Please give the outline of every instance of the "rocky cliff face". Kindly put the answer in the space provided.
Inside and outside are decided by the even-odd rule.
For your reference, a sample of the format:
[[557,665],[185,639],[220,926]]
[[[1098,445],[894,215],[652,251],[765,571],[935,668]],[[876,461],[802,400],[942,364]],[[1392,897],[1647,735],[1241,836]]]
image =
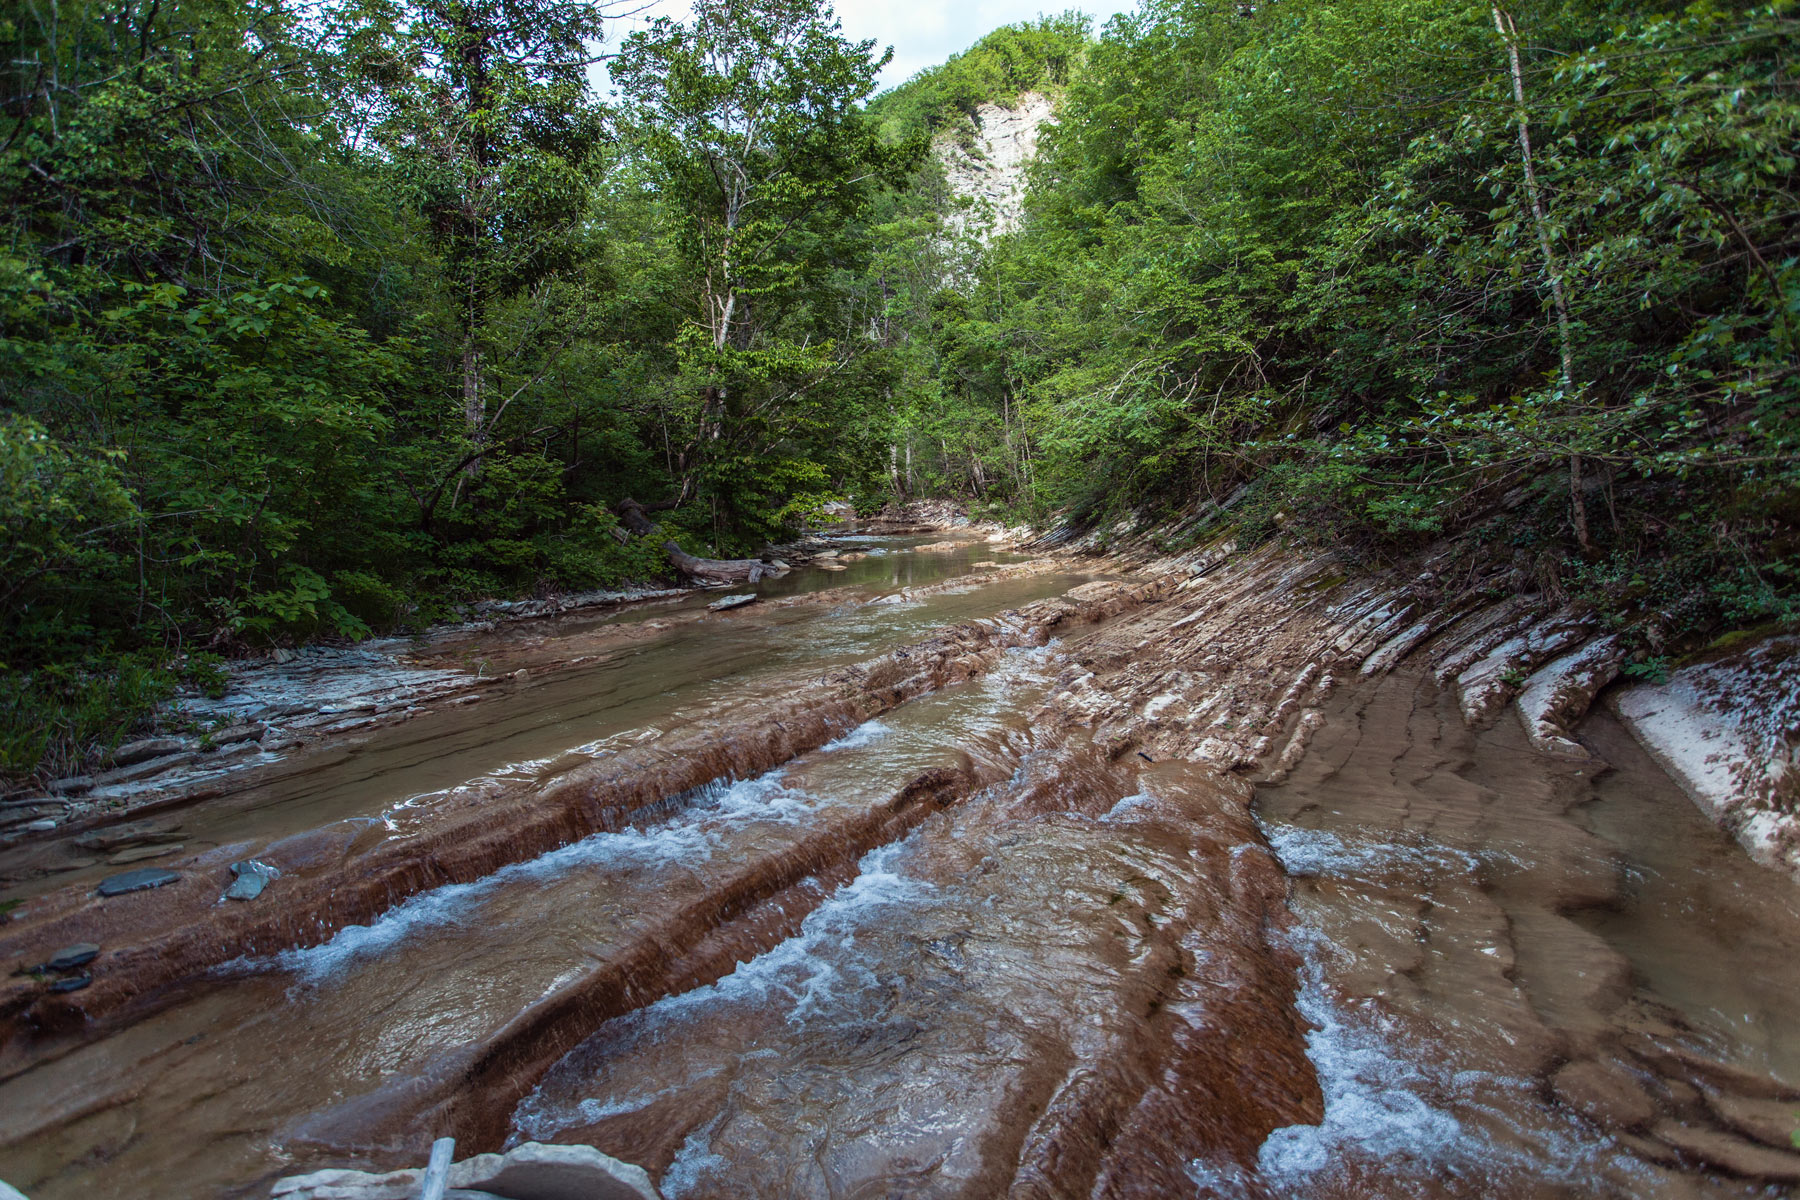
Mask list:
[[1041,127],[1052,119],[1052,101],[1042,93],[1026,92],[1010,107],[993,104],[980,105],[976,115],[976,133],[970,149],[949,138],[940,139],[935,148],[955,196],[975,201],[970,211],[953,215],[950,223],[956,234],[971,233],[982,241],[1018,229],[1022,213],[1026,166],[1036,154]]

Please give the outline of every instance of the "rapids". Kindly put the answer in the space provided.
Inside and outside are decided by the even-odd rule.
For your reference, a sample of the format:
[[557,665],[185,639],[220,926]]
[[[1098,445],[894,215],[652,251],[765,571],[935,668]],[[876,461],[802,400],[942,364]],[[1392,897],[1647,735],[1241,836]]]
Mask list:
[[[1230,772],[1076,719],[1101,681],[1159,720],[1183,704],[1166,681],[1185,665],[1166,638],[1197,628],[1162,585],[1128,593],[1066,569],[971,574],[983,546],[933,558],[903,553],[917,538],[835,573],[798,571],[743,611],[702,617],[692,601],[472,631],[442,651],[528,678],[507,695],[429,713],[183,809],[184,834],[200,845],[280,846],[350,822],[371,857],[472,806],[514,815],[621,776],[694,780],[474,873],[433,878],[290,944],[263,946],[133,995],[78,1028],[12,1026],[0,1051],[0,1176],[37,1200],[83,1197],[262,1197],[275,1177],[329,1165],[407,1166],[435,1133],[454,1132],[466,1153],[530,1140],[582,1142],[647,1168],[666,1197],[1779,1196],[1785,1163],[1768,1125],[1800,1095],[1800,894],[1717,832],[1608,715],[1591,715],[1576,732],[1600,760],[1575,764],[1536,752],[1511,713],[1475,732],[1425,674],[1405,667],[1336,691],[1291,772]],[[708,772],[685,750],[710,738],[762,768]],[[771,722],[798,753],[742,750]],[[1217,620],[1253,626],[1227,599]]]

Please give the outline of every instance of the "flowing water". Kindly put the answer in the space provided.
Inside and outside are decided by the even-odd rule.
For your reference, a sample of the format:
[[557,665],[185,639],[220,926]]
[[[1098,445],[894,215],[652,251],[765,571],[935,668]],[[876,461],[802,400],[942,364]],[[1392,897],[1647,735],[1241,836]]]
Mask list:
[[[1561,763],[1534,752],[1511,715],[1483,734],[1465,729],[1453,701],[1416,679],[1396,675],[1342,703],[1293,778],[1259,795],[1259,820],[1291,878],[1302,956],[1300,1008],[1315,1025],[1309,1046],[1328,1100],[1323,1126],[1280,1131],[1260,1151],[1263,1170],[1290,1196],[1668,1196],[1788,1194],[1658,1161],[1672,1157],[1630,1131],[1597,1129],[1562,1103],[1598,1071],[1619,1082],[1620,1122],[1639,1129],[1704,1120],[1739,1077],[1691,1066],[1694,1060],[1740,1069],[1745,1079],[1800,1084],[1800,896],[1788,879],[1757,865],[1703,817],[1609,714],[1591,715],[1579,732],[1610,768]],[[1800,1104],[1786,1104],[1792,1128],[1800,1128]]]
[[[1025,557],[972,542],[954,551],[911,552],[925,537],[844,539],[847,546],[870,546],[869,556],[838,572],[805,570],[726,594],[751,591],[777,598],[829,591],[829,603],[749,608],[695,620],[714,592],[676,601],[533,621],[443,639],[432,646],[433,657],[492,675],[526,671],[520,683],[501,695],[436,709],[273,766],[160,820],[189,851],[241,842],[255,845],[337,821],[380,822],[392,833],[405,832],[433,805],[486,778],[527,782],[548,777],[731,705],[779,694],[833,666],[850,663],[918,639],[933,629],[1061,593],[1087,576],[1062,571],[982,582],[975,561],[1015,562]],[[67,843],[26,845],[0,856],[7,866],[83,861],[92,864],[0,889],[0,901],[99,878],[114,870]],[[905,590],[958,579],[968,583],[912,599]]]
[[[1608,716],[1581,729],[1610,771],[1533,753],[1511,717],[1475,734],[1425,682],[1398,675],[1347,693],[1291,778],[1256,794],[1195,766],[1119,758],[1034,718],[1084,635],[1007,654],[984,676],[913,700],[766,775],[715,781],[593,835],[475,881],[426,890],[319,945],[230,963],[132,1024],[38,1062],[0,1085],[0,1176],[35,1198],[261,1196],[275,1175],[326,1164],[408,1162],[423,1122],[449,1123],[483,1143],[574,1140],[646,1166],[667,1197],[1062,1196],[1735,1196],[1783,1193],[1664,1153],[1649,1133],[1706,1119],[1744,1078],[1800,1085],[1800,894],[1713,830]],[[925,634],[935,627],[1066,590],[1076,578],[1045,574],[889,603],[749,610],[632,639],[503,701],[410,721],[334,763],[197,812],[214,840],[282,833],[358,814],[403,827],[411,807],[483,775],[534,778]],[[569,656],[614,619],[567,619],[492,634],[478,648],[505,666]],[[1578,1071],[1630,1078],[1643,1106],[1615,1127],[1579,1114]],[[853,585],[861,602],[901,583],[878,555],[863,580],[804,573],[783,588]],[[951,575],[985,547],[923,571]]]

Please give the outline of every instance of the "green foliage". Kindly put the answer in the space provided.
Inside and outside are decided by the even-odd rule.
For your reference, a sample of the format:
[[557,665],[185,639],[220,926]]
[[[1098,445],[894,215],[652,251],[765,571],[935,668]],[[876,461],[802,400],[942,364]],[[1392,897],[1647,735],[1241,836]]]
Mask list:
[[985,35],[968,50],[922,72],[872,101],[868,110],[888,140],[899,141],[945,130],[968,130],[979,106],[986,103],[1008,104],[1030,90],[1060,90],[1074,78],[1089,43],[1090,19],[1075,10],[1006,26]]
[[[1204,516],[1229,497],[1240,538],[1296,537],[1380,559],[1446,535],[1479,536],[1528,557],[1545,585],[1620,613],[1657,611],[1672,633],[1800,616],[1800,248],[1793,6],[1638,5],[1556,0],[1509,8],[1524,47],[1516,103],[1509,54],[1491,7],[1408,0],[1294,0],[1243,8],[1154,0],[1113,21],[1080,60],[1034,166],[1026,226],[905,298],[906,411],[895,439],[925,454],[908,485],[982,494],[956,433],[1025,449],[1004,479],[1026,508],[1097,523],[1123,511]],[[1526,179],[1520,122],[1532,143],[1533,180]],[[1566,337],[1555,296],[1566,295]]]
[[[867,478],[857,427],[885,375],[863,359],[856,281],[869,249],[863,214],[878,183],[909,171],[918,149],[884,146],[856,110],[876,70],[869,49],[831,39],[828,12],[782,8],[815,32],[763,100],[781,109],[767,150],[800,158],[803,170],[762,172],[758,203],[776,217],[740,226],[763,258],[734,260],[747,336],[714,349],[692,346],[695,197],[679,192],[649,128],[616,121],[589,89],[594,44],[611,26],[587,0],[509,0],[444,6],[401,0],[340,0],[300,8],[261,0],[132,0],[109,7],[50,0],[0,16],[0,180],[8,199],[0,264],[0,738],[3,774],[65,772],[143,722],[178,687],[202,687],[195,646],[233,654],[314,637],[352,638],[444,618],[458,600],[644,581],[669,572],[659,550],[624,537],[611,510],[625,496],[690,492],[669,524],[703,543],[743,544]],[[669,449],[694,440],[705,386],[733,388],[720,436],[677,463]],[[722,35],[771,46],[770,10],[736,5]]]
[[709,510],[715,543],[742,546],[781,531],[799,513],[840,493],[832,484],[855,470],[839,427],[881,377],[881,354],[859,330],[866,321],[851,282],[868,264],[872,246],[867,220],[878,187],[899,184],[918,164],[922,142],[885,143],[859,109],[885,59],[874,57],[872,43],[849,43],[821,0],[700,0],[689,25],[664,17],[629,38],[612,70],[626,99],[629,129],[674,225],[673,243],[692,306],[672,346],[679,373],[670,423],[677,432],[680,499],[695,498]]
[[[618,49],[616,110],[589,90],[605,10],[582,0],[340,0],[298,7],[267,0],[47,0],[0,14],[0,183],[7,195],[0,286],[0,772],[65,772],[143,724],[176,688],[207,686],[201,655],[423,625],[471,598],[617,585],[666,573],[655,544],[625,536],[613,514],[624,497],[661,502],[668,534],[701,551],[753,550],[832,498],[956,495],[992,514],[1165,522],[1172,546],[1225,536],[1311,540],[1377,561],[1449,535],[1508,550],[1544,587],[1597,605],[1625,629],[1649,613],[1669,635],[1800,620],[1800,126],[1794,5],[1538,0],[1516,7],[1522,105],[1491,6],[1421,0],[1291,0],[1251,6],[1152,0],[1092,36],[1076,14],[1012,26],[871,102],[880,56],[843,36],[823,0],[701,0],[689,21],[657,20]],[[971,113],[1031,89],[1056,96],[1019,231],[985,238],[926,146],[932,137],[972,140]]]

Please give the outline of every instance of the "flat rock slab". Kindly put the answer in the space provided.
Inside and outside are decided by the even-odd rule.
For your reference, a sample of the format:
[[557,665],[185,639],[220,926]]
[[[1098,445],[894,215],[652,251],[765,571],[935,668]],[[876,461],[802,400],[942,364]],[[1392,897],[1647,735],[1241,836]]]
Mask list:
[[[447,1200],[475,1200],[489,1196],[501,1200],[660,1200],[660,1195],[643,1168],[614,1159],[589,1146],[526,1143],[505,1154],[483,1154],[452,1165]],[[335,1168],[277,1180],[270,1195],[277,1200],[415,1200],[424,1171],[414,1168],[382,1174]]]
[[53,994],[69,993],[88,987],[92,982],[92,976],[86,973],[81,973],[56,980],[50,984],[48,990]]
[[131,863],[165,856],[182,851],[185,845],[178,843],[172,844],[142,846],[123,850],[113,855],[107,860],[110,865],[126,865]]
[[725,611],[754,602],[758,597],[754,594],[745,594],[728,596],[711,603],[707,606],[710,611]]
[[110,897],[164,886],[178,881],[179,877],[175,872],[156,868],[144,868],[109,877],[100,883],[97,890],[102,897]]
[[91,943],[78,943],[59,950],[43,964],[43,969],[54,971],[67,971],[86,965],[97,957],[100,949],[98,945]]
[[179,825],[161,825],[150,822],[129,822],[78,836],[74,840],[75,845],[86,850],[104,852],[114,851],[137,845],[170,843],[180,840]]
[[110,764],[115,767],[129,766],[155,758],[181,753],[192,747],[186,740],[174,737],[153,737],[121,745],[110,757]]

